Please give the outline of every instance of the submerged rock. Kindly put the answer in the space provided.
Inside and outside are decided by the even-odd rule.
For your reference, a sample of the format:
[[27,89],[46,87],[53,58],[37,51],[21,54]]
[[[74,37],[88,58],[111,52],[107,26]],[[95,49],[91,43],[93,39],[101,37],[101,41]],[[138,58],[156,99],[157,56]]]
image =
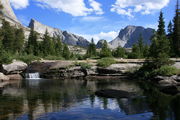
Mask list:
[[135,94],[134,93],[121,90],[107,89],[105,90],[100,90],[95,92],[96,95],[101,97],[112,98],[129,98],[134,96]]
[[8,77],[2,73],[0,73],[0,81],[9,81],[9,77]]
[[24,78],[19,74],[14,74],[10,75],[7,75],[7,78],[8,76],[10,80],[22,80]]

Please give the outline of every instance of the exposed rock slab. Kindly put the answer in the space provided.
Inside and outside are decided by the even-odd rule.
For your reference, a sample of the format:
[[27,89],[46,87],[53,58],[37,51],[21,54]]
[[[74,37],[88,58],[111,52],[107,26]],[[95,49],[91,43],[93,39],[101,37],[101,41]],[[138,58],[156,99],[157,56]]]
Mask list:
[[5,64],[1,65],[1,70],[0,71],[6,74],[16,73],[20,73],[24,71],[27,67],[28,65],[25,63],[21,61],[15,61],[15,60],[10,64]]

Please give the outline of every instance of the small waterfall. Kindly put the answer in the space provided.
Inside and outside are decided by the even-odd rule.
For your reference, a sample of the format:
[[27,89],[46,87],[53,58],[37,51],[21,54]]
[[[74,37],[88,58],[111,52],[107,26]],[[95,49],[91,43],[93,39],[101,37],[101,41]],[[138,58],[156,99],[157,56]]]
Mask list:
[[37,71],[36,73],[26,73],[26,78],[29,79],[40,79],[40,75]]

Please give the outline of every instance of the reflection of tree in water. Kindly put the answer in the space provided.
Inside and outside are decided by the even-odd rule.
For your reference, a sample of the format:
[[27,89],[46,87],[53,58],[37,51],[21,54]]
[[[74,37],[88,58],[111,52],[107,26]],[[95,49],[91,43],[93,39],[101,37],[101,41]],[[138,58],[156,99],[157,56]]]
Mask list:
[[[153,119],[158,120],[180,120],[179,115],[180,107],[179,105],[178,107],[178,102],[180,106],[180,98],[180,97],[173,96],[165,94],[164,94],[158,90],[155,86],[149,83],[148,84],[146,83],[140,83],[141,87],[144,89],[144,93],[147,97],[146,100],[147,98],[147,103],[148,103],[151,109],[154,113],[155,114],[155,118]],[[177,105],[175,105],[176,103]]]
[[0,95],[0,120],[5,120],[9,119],[9,115],[11,115],[14,120],[18,115],[19,114],[23,112],[23,98],[21,97],[13,97],[6,95],[4,96]]
[[175,120],[180,120],[180,95],[179,95],[177,96],[176,96],[174,100],[172,102],[172,109],[174,110]]
[[128,99],[125,98],[121,99],[117,99],[117,104],[118,102],[119,107],[122,111],[123,112],[127,114],[128,115],[134,114],[143,113],[150,111],[147,104],[146,100],[142,97],[138,97],[140,98]]

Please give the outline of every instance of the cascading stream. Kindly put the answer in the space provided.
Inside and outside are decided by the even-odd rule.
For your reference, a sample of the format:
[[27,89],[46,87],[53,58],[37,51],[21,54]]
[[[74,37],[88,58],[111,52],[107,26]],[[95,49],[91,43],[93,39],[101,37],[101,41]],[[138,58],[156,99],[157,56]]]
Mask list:
[[40,75],[37,71],[36,73],[26,73],[26,78],[29,79],[40,79]]

